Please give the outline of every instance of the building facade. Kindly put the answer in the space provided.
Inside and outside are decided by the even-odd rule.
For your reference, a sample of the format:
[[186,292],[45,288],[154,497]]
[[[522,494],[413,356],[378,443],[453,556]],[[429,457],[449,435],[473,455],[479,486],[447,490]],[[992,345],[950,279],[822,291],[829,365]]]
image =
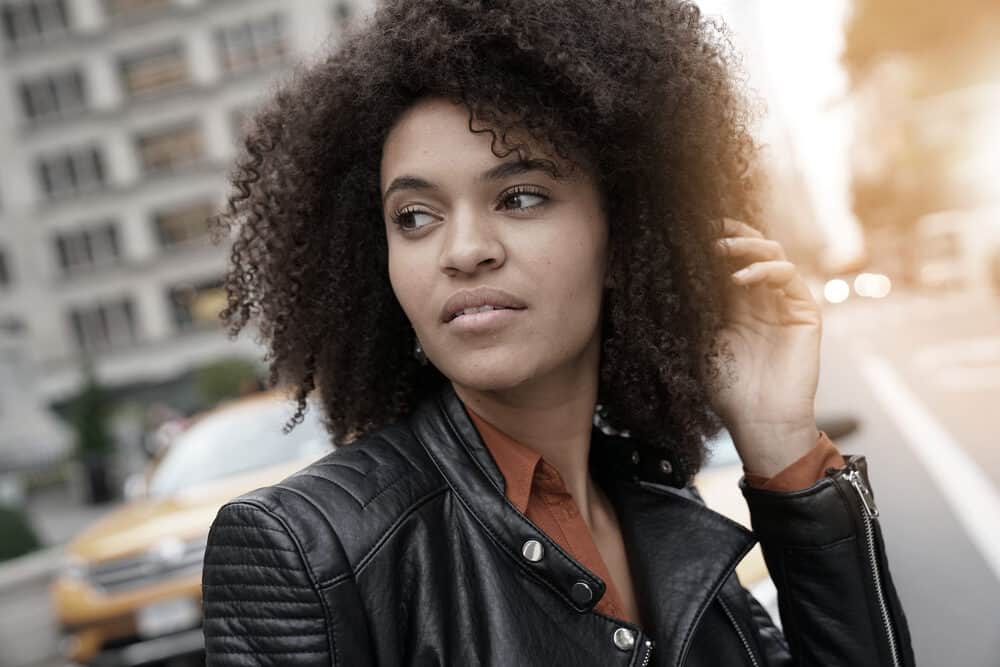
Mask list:
[[[223,299],[219,285],[226,266],[227,248],[210,243],[206,220],[225,200],[227,172],[235,155],[241,121],[294,64],[335,46],[340,34],[371,9],[375,0],[0,0],[0,193],[0,326],[8,355],[20,358],[18,377],[30,374],[39,406],[68,399],[79,387],[82,358],[92,358],[100,381],[114,387],[167,381],[215,359],[236,355],[259,358],[261,353],[250,340],[229,341],[217,322]],[[15,384],[15,374],[0,369],[0,384]],[[14,417],[0,405],[0,424]]]

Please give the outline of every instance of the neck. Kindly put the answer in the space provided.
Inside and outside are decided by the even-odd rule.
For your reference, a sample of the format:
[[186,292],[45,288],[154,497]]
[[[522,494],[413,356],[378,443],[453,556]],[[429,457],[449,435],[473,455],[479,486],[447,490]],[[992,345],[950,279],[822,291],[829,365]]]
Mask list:
[[497,390],[481,390],[453,383],[456,393],[466,406],[498,429],[522,444],[536,451],[558,471],[568,491],[574,498],[586,523],[591,526],[592,509],[598,499],[596,486],[590,477],[588,463],[591,441],[591,433],[598,386],[597,350],[593,352],[591,363],[580,363],[512,388]]

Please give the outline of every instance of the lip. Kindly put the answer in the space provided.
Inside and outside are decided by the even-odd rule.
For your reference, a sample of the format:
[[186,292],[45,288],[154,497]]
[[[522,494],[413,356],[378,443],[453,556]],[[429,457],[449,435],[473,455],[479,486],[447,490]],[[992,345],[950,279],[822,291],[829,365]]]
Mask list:
[[445,323],[452,323],[458,319],[475,318],[481,318],[485,315],[503,315],[506,311],[500,310],[469,315],[457,319],[456,315],[466,309],[480,307],[488,305],[493,307],[514,310],[522,310],[527,306],[522,300],[503,290],[485,286],[472,289],[464,289],[455,293],[448,298],[442,308],[440,315],[440,320]]
[[521,309],[507,308],[460,316],[445,325],[452,334],[485,334],[494,333],[513,322],[520,315]]

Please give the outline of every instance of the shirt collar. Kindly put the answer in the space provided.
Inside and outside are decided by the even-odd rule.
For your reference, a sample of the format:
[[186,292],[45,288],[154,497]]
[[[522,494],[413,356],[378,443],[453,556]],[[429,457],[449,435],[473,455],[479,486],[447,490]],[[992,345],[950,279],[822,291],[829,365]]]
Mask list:
[[505,491],[506,496],[522,514],[526,512],[536,469],[542,457],[538,452],[515,440],[488,422],[472,410],[469,406],[465,405],[466,410],[504,478],[506,484]]

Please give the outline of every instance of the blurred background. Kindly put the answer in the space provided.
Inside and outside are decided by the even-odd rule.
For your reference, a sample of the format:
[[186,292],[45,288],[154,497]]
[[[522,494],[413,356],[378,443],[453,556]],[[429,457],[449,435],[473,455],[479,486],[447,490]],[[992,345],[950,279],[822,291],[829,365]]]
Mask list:
[[[134,665],[166,660],[198,663],[200,562],[207,525],[224,499],[277,479],[324,451],[322,428],[312,421],[283,439],[279,427],[291,410],[280,398],[262,392],[263,352],[249,336],[230,341],[218,324],[227,249],[208,240],[206,219],[225,199],[227,174],[246,114],[297,61],[314,59],[372,11],[377,0],[0,0],[0,502],[0,665]],[[700,0],[705,12],[726,22],[763,115],[757,128],[769,185],[764,219],[806,275],[825,311],[823,369],[817,411],[844,451],[867,454],[896,585],[907,611],[919,665],[1000,667],[1000,454],[992,421],[1000,401],[1000,8],[996,0],[823,0]]]

